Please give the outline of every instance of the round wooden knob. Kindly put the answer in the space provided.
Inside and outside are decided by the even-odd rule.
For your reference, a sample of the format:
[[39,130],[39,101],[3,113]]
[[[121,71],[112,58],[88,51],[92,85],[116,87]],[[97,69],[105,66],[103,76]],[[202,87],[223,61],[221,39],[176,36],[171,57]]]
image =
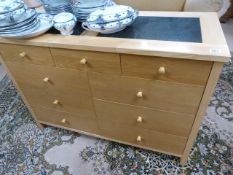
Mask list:
[[59,104],[59,101],[58,100],[54,100],[53,103],[55,105]]
[[137,121],[138,123],[142,123],[142,117],[140,116],[138,116]]
[[137,97],[141,98],[142,96],[143,98],[143,94],[140,90],[137,94]]
[[42,80],[46,83],[49,82],[49,78],[47,77],[46,77]]
[[65,124],[66,122],[67,124],[67,121],[64,117],[61,121],[61,123]]
[[26,52],[22,52],[18,55],[22,58],[24,58],[26,56]]
[[84,58],[80,60],[80,64],[86,65],[85,64],[87,63],[87,59]]
[[165,67],[161,67],[158,69],[158,73],[161,75],[163,75],[167,72],[166,71]]
[[142,141],[142,137],[140,136],[137,137],[137,142],[141,142]]

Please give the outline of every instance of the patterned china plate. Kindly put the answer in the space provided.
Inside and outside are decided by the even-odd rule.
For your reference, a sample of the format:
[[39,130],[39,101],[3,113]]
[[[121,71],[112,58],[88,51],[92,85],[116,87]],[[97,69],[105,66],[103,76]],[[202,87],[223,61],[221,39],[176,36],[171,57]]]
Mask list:
[[52,27],[54,22],[53,21],[53,16],[48,14],[42,14],[38,15],[37,19],[39,20],[38,27],[31,30],[30,30],[16,34],[8,34],[0,35],[1,37],[12,38],[19,39],[23,39],[35,37],[40,35],[46,32]]
[[6,27],[8,27],[13,26],[13,27],[18,24],[19,24],[28,20],[34,16],[36,15],[36,11],[33,9],[28,9],[22,17],[21,17],[19,21],[16,22],[18,23],[12,23],[5,21],[1,21],[0,24],[0,29]]
[[84,8],[82,9],[89,8],[93,8],[103,6],[106,4],[107,4],[107,0],[100,0],[96,1],[80,1],[74,4],[76,5],[73,5],[77,8]]
[[24,4],[21,2],[13,1],[1,0],[0,3],[0,14],[2,14],[6,13],[11,12],[23,6]]
[[37,18],[35,19],[27,24],[28,25],[25,25],[21,27],[19,27],[12,29],[1,31],[0,30],[0,34],[16,34],[26,31],[33,29],[36,29],[34,28],[38,27],[39,20]]

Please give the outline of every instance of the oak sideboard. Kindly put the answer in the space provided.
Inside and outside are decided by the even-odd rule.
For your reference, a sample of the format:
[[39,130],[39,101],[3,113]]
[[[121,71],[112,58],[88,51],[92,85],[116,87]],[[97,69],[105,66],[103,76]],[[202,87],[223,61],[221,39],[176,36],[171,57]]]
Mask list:
[[21,95],[23,99],[39,126],[48,125],[67,129],[92,136],[180,157],[182,165],[186,162],[190,151],[197,135],[201,122],[204,117],[208,104],[216,85],[224,63],[229,61],[230,54],[216,13],[165,12],[140,12],[140,17],[157,17],[196,18],[200,21],[201,42],[174,41],[155,39],[124,38],[101,36],[96,33],[84,31],[78,36],[63,36],[56,34],[45,34],[39,37],[25,40],[8,39],[0,38],[0,53],[4,64],[11,78]]

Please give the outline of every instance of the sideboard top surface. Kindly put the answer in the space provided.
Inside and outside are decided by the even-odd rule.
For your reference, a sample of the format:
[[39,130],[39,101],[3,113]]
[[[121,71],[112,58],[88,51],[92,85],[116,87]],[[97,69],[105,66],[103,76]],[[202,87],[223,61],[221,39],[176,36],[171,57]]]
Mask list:
[[45,34],[41,36],[35,38],[24,40],[18,40],[12,39],[0,38],[0,43],[4,43],[28,45],[73,49],[97,51],[131,54],[166,57],[179,58],[210,61],[227,62],[230,60],[230,54],[223,32],[216,13],[208,12],[200,13],[202,12],[157,12],[141,11],[138,15],[144,17],[148,16],[161,17],[175,17],[182,18],[199,19],[200,23],[199,21],[201,35],[196,34],[197,39],[193,41],[177,41],[146,39],[131,38],[117,37],[102,37],[97,33],[93,32],[85,31],[80,35],[63,36],[56,34]]

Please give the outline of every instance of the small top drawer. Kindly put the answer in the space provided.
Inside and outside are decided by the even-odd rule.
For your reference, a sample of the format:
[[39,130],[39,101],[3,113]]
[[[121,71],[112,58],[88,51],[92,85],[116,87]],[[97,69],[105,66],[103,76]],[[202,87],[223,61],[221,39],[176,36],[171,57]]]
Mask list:
[[53,57],[55,61],[56,66],[59,67],[65,68],[80,69],[85,69],[87,68],[95,72],[104,73],[115,73],[119,74],[121,73],[120,62],[120,57],[118,54],[108,53],[96,52],[86,51],[82,51],[63,49],[53,49],[52,47],[51,52]]
[[14,61],[22,63],[28,63],[40,65],[49,65],[53,66],[54,64],[50,52],[49,48],[39,47],[31,46],[27,46],[8,44],[0,44],[0,52],[2,55],[4,60],[7,61]]
[[127,76],[133,76],[150,79],[155,79],[159,80],[177,82],[191,84],[201,85],[205,85],[211,70],[212,62],[191,60],[177,59],[172,58],[152,57],[146,56],[126,55],[121,55],[122,73]]

